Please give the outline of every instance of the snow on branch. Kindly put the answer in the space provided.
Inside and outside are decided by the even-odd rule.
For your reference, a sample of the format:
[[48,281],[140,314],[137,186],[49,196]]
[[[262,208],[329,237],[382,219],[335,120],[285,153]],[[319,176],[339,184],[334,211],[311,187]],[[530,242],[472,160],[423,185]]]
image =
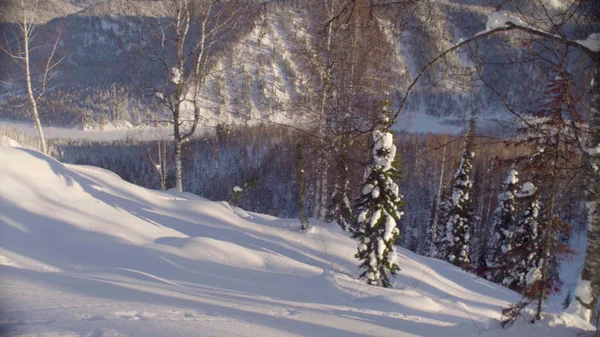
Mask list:
[[576,40],[575,42],[584,47],[592,51],[593,52],[600,52],[600,33],[593,33],[585,40]]
[[[494,12],[489,15],[487,21],[486,26],[486,30],[483,32],[505,27],[509,23],[515,25],[523,26],[523,27],[527,26],[520,18],[509,15],[507,12],[502,11],[498,12]],[[476,36],[480,34],[479,32]]]

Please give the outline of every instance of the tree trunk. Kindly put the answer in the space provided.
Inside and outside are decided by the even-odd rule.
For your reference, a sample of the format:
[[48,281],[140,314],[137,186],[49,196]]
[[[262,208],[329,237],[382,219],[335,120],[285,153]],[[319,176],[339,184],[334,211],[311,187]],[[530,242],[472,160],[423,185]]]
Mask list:
[[160,182],[161,190],[166,190],[166,181],[165,177],[166,165],[166,142],[162,140],[158,140],[157,146],[158,154],[158,170]]
[[[586,203],[588,214],[588,234],[586,254],[583,269],[581,275],[581,280],[591,283],[591,294],[592,299],[591,303],[587,303],[586,299],[577,297],[578,302],[591,311],[590,319],[593,324],[597,315],[595,312],[600,294],[600,209],[598,205],[600,201],[600,173],[598,169],[600,166],[600,154],[596,153],[589,153],[589,157],[587,165],[588,170],[586,188]],[[597,53],[594,62],[594,72],[591,90],[590,117],[590,137],[587,145],[591,148],[596,148],[600,146],[600,53]]]
[[[446,145],[444,145],[442,151],[442,156],[440,172],[438,182],[437,191],[435,199],[434,207],[432,211],[433,212],[431,224],[432,227],[431,232],[430,244],[429,251],[431,252],[435,251],[435,246],[437,242],[438,238],[437,237],[439,217],[439,210],[441,201],[441,197],[443,188],[443,184],[445,172],[446,150]],[[447,137],[445,137],[444,142],[446,141]]]
[[306,217],[305,210],[305,206],[306,184],[304,174],[304,166],[303,159],[304,161],[303,150],[303,146],[297,143],[296,156],[297,182],[299,187],[298,191],[299,195],[299,216],[301,224],[301,229],[304,230],[308,229],[308,221]]
[[175,144],[175,154],[176,176],[176,189],[180,192],[184,191],[183,190],[182,181],[182,164],[181,153],[182,143],[176,139]]
[[546,295],[546,285],[548,278],[549,259],[551,253],[550,249],[552,237],[554,229],[555,219],[556,185],[556,177],[558,161],[558,156],[560,144],[560,133],[558,133],[555,148],[555,156],[553,164],[552,182],[551,187],[549,201],[549,206],[547,212],[547,219],[546,230],[544,231],[543,244],[541,279],[541,283],[539,291],[539,295],[535,318],[532,322],[534,322],[541,319],[542,308],[544,299]]
[[[183,191],[182,180],[182,142],[179,123],[179,115],[177,112],[174,116],[174,134],[175,156],[175,164],[176,170],[175,174],[176,186],[177,191],[181,192]],[[179,107],[176,108],[178,111]]]
[[[319,132],[321,139],[323,145],[327,145],[325,130],[327,127],[328,118],[327,113],[327,100],[332,84],[332,73],[331,50],[332,44],[333,22],[329,22],[327,33],[326,56],[323,83],[323,90],[321,99],[320,116],[322,120]],[[327,210],[328,188],[328,178],[327,176],[329,168],[328,158],[327,157],[328,153],[322,149],[319,149],[320,154],[318,163],[319,163],[320,176],[318,179],[315,200],[316,199],[314,216],[321,220],[324,220]],[[333,18],[335,11],[335,6],[336,0],[332,0],[328,9],[329,13],[329,18]]]
[[[562,136],[560,130],[556,135],[556,142],[554,145],[554,159],[552,162],[552,173],[550,177],[551,182],[549,200],[549,206],[546,212],[546,227],[543,238],[543,243],[541,279],[538,303],[535,317],[532,323],[541,319],[542,308],[546,293],[548,278],[549,261],[551,253],[551,249],[552,237],[555,232],[556,216],[555,212],[556,204],[557,187],[559,164]],[[568,104],[568,87],[562,87],[563,102],[564,104]],[[554,112],[555,116],[561,116],[562,112],[562,107],[558,107]],[[563,61],[566,58],[563,54]],[[563,69],[564,65],[562,65],[561,70]]]
[[23,33],[24,55],[25,61],[24,59],[26,74],[26,81],[28,96],[31,106],[35,125],[37,127],[40,140],[41,149],[44,154],[47,154],[47,148],[45,139],[39,116],[37,105],[37,101],[32,88],[30,66],[30,50],[29,52],[30,35],[31,31],[26,21],[25,21],[23,25]]

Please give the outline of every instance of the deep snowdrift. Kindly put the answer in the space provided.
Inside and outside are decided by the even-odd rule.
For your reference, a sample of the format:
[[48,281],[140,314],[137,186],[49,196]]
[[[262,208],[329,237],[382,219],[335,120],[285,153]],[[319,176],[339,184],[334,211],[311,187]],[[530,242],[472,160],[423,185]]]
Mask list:
[[519,298],[517,294],[466,273],[448,264],[400,250],[400,271],[395,290],[371,287],[355,279],[357,264],[353,257],[357,245],[334,225],[320,225],[303,234],[296,220],[281,219],[231,208],[227,203],[212,202],[187,193],[151,191],[125,182],[111,172],[95,167],[64,165],[36,151],[0,146],[0,334],[56,336],[474,336],[573,336],[590,326],[569,315],[549,314],[543,322],[533,325],[524,322],[507,331],[499,328],[500,308]]

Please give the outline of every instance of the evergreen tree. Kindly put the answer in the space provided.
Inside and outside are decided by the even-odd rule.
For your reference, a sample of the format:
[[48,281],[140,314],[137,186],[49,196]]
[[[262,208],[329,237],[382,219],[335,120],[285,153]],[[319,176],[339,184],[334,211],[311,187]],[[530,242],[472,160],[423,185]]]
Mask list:
[[509,262],[506,266],[506,277],[503,282],[504,285],[512,289],[523,293],[527,291],[527,286],[531,284],[535,277],[536,270],[539,270],[541,258],[539,229],[540,207],[540,202],[536,194],[536,188],[532,183],[528,182],[523,185],[523,189],[515,195],[527,204],[522,217],[518,222],[515,231],[515,236],[514,245],[507,256]]
[[359,277],[367,280],[367,284],[387,287],[391,285],[389,275],[395,275],[400,270],[396,262],[396,250],[394,245],[400,234],[397,224],[404,213],[398,210],[403,204],[398,185],[394,182],[393,177],[398,174],[397,163],[395,159],[396,147],[393,143],[393,136],[387,129],[388,120],[385,116],[383,120],[385,126],[377,128],[372,133],[373,142],[371,163],[366,170],[362,193],[358,200],[357,206],[359,214],[357,231],[353,234],[360,241],[356,257],[361,261],[360,268],[363,270]]
[[473,184],[470,178],[472,167],[472,161],[474,154],[472,148],[473,131],[471,131],[467,137],[466,146],[459,165],[454,177],[452,193],[448,199],[445,206],[447,214],[443,217],[445,226],[445,236],[441,238],[442,244],[440,251],[440,257],[445,260],[457,266],[466,266],[470,265],[469,247],[470,233],[469,228],[472,223],[472,212],[471,189]]
[[504,284],[507,276],[506,258],[506,254],[510,252],[515,244],[516,236],[516,213],[517,209],[516,194],[518,191],[518,172],[513,164],[506,180],[503,184],[503,191],[498,196],[498,205],[494,213],[493,221],[491,227],[491,233],[486,260],[487,269],[485,274],[488,279],[495,282]]
[[503,310],[503,326],[509,325],[520,316],[523,309],[531,303],[536,302],[536,312],[532,322],[540,320],[542,316],[543,303],[549,294],[560,290],[561,281],[558,274],[559,256],[571,254],[572,250],[560,240],[560,235],[570,231],[570,226],[559,218],[558,207],[560,200],[559,182],[567,181],[576,166],[577,149],[578,143],[572,136],[571,125],[583,121],[576,108],[576,99],[572,92],[574,85],[572,77],[565,69],[567,49],[560,54],[559,64],[556,64],[544,93],[546,96],[537,114],[538,118],[524,128],[519,130],[522,135],[518,144],[526,144],[537,151],[529,156],[530,168],[534,174],[534,178],[544,186],[540,197],[544,206],[540,215],[539,237],[540,261],[535,269],[529,272],[526,277],[526,288],[523,292],[524,296],[521,301]]

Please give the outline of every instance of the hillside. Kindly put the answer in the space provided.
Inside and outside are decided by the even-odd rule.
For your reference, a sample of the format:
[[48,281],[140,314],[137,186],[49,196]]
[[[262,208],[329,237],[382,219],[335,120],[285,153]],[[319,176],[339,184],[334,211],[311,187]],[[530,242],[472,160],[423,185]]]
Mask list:
[[[43,11],[54,19],[39,25],[38,43],[53,42],[57,34],[62,34],[58,53],[65,57],[49,86],[48,92],[41,102],[41,116],[43,124],[87,130],[110,129],[129,129],[161,114],[151,96],[140,88],[162,83],[164,74],[148,59],[152,45],[158,43],[152,28],[166,11],[164,1],[63,1],[64,11],[57,14],[51,11]],[[252,124],[270,122],[304,127],[318,101],[312,95],[321,88],[315,64],[322,61],[323,56],[313,48],[322,40],[322,19],[308,8],[273,1],[264,13],[251,19],[214,51],[209,77],[202,92],[202,125],[213,126],[220,123]],[[382,14],[376,23],[385,42],[388,83],[394,103],[402,98],[409,83],[426,63],[444,49],[484,28],[487,14],[493,11],[495,7],[440,1],[432,4],[431,8],[417,8],[401,17]],[[426,74],[408,102],[405,120],[398,122],[398,130],[425,123],[435,126],[424,128],[414,127],[413,131],[434,131],[455,129],[444,124],[444,118],[450,118],[454,123],[475,108],[465,78],[457,75],[474,65],[469,55],[463,53],[450,56],[444,66],[434,68]],[[537,69],[530,64],[516,65],[512,70],[492,65],[508,58],[521,56],[515,48],[498,47],[497,38],[481,42],[482,58],[490,63],[481,69],[484,77],[501,93],[528,102],[532,100],[522,88],[539,86]],[[23,99],[23,87],[19,80],[19,67],[2,52],[0,62],[9,65],[0,70],[0,87],[5,92],[0,97],[0,116],[9,120],[29,121],[28,109],[18,107]],[[477,88],[478,113],[490,118],[507,115],[503,105],[498,102],[496,94],[484,88]],[[0,25],[0,29],[9,32],[14,28],[14,19]],[[336,43],[342,43],[346,33],[342,31]],[[362,103],[368,111],[373,103]],[[380,97],[369,97],[360,100],[382,99]],[[458,67],[449,72],[448,65]],[[9,39],[9,43],[16,47],[16,42]],[[34,54],[33,63],[39,61]]]
[[96,167],[65,165],[35,151],[0,146],[0,290],[2,305],[0,329],[9,335],[77,336],[439,336],[442,332],[446,336],[572,336],[592,327],[567,314],[547,313],[543,322],[532,325],[522,321],[508,331],[499,328],[499,309],[518,298],[517,294],[462,271],[444,262],[423,257],[401,249],[399,263],[402,270],[396,279],[395,290],[371,287],[356,279],[357,265],[352,256],[357,245],[334,225],[316,225],[307,233],[299,232],[299,221],[246,212],[222,202],[212,202],[190,194],[149,190],[125,182],[111,172]]

